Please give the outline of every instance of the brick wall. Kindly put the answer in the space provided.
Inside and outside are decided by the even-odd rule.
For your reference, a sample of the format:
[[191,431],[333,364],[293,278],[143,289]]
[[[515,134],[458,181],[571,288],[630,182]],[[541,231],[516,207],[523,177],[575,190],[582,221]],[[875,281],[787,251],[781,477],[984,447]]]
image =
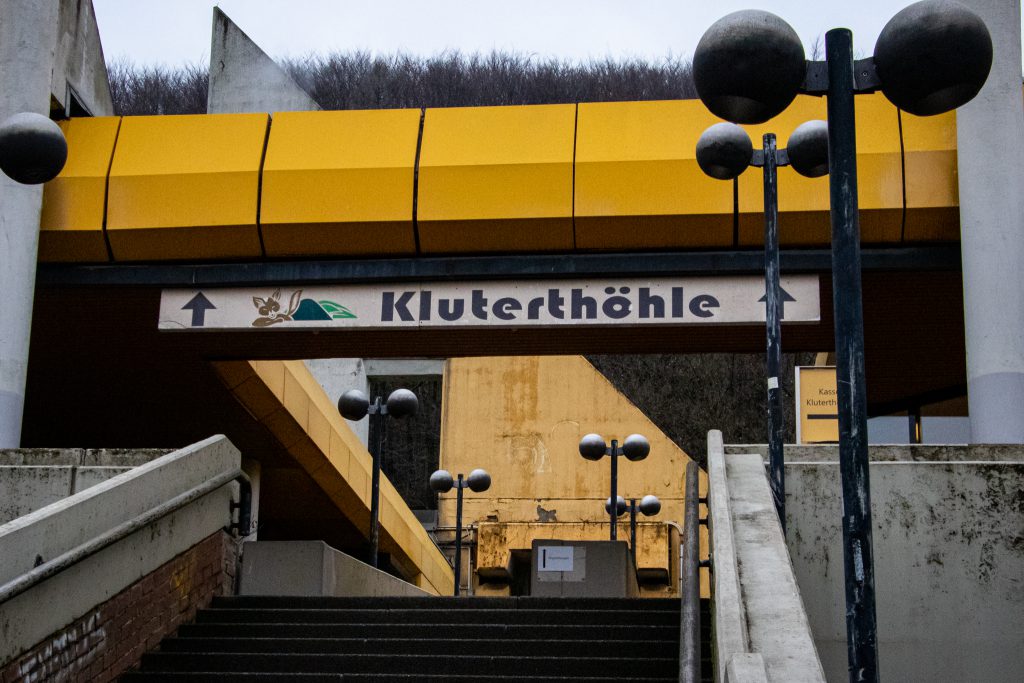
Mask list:
[[0,675],[1,683],[31,683],[47,681],[94,682],[111,681],[128,669],[137,666],[143,653],[153,648],[180,625],[193,620],[198,609],[208,606],[214,596],[232,593],[236,570],[237,544],[229,535],[218,531],[133,584],[117,595],[39,643],[4,667]]

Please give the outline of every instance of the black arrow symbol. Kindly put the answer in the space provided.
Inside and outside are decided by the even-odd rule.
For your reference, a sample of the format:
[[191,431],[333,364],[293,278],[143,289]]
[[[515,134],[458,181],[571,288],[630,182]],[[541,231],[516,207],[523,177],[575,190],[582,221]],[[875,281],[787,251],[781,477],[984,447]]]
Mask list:
[[[780,286],[779,290],[781,295],[780,302],[780,320],[785,319],[785,303],[790,302],[794,302],[797,300],[793,297]],[[758,300],[760,302],[765,302],[767,297],[767,293]]]
[[204,326],[205,318],[205,311],[217,308],[200,292],[181,308],[184,310],[189,310],[192,312],[191,327],[200,327]]

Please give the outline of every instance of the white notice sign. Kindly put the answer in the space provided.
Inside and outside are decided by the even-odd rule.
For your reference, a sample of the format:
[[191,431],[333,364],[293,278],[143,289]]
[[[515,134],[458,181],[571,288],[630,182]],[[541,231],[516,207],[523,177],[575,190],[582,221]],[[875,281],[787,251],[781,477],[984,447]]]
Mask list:
[[[169,289],[162,292],[158,327],[162,330],[253,330],[422,328],[427,327],[473,328],[584,325],[671,325],[759,323],[765,321],[765,284],[762,276],[724,276],[718,277],[450,282],[355,285],[273,286],[242,288]],[[815,322],[820,319],[819,278],[815,275],[797,275],[782,278],[782,319],[787,322]]]
[[538,568],[538,572],[573,572],[573,546],[537,546]]

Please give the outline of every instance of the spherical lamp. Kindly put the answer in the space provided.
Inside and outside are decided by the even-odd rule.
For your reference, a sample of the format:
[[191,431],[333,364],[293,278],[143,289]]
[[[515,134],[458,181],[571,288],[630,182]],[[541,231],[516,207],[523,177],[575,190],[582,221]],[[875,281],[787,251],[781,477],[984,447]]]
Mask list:
[[876,42],[874,60],[882,91],[889,100],[900,109],[919,116],[935,115],[950,111],[970,101],[984,85],[992,64],[993,48],[988,29],[980,17],[965,6],[953,0],[924,0],[904,8],[885,25]]
[[16,182],[24,184],[39,184],[47,182],[57,176],[63,168],[67,159],[68,151],[66,140],[59,126],[47,117],[37,113],[25,112],[12,115],[0,124],[0,170]]
[[694,53],[693,74],[698,95],[708,109],[717,116],[731,122],[749,124],[765,122],[783,111],[795,98],[805,77],[805,54],[800,38],[792,27],[778,16],[761,10],[742,10],[728,15],[717,21],[704,33]]

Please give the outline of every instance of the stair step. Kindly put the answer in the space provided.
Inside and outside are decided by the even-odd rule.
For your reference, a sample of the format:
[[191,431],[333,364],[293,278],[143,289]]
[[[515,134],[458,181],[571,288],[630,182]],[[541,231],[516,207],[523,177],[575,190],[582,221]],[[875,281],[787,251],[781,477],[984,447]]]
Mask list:
[[597,626],[583,625],[517,624],[413,623],[358,623],[336,624],[291,622],[285,623],[204,622],[179,626],[178,636],[183,638],[364,638],[370,633],[379,638],[442,638],[454,641],[470,638],[519,640],[533,639],[583,640],[610,639],[624,641],[669,641],[678,646],[679,623],[650,626],[633,625]]
[[131,671],[123,674],[118,680],[125,683],[292,683],[340,683],[349,679],[341,674],[274,673],[234,672],[165,672]]
[[248,671],[260,673],[276,672],[394,674],[398,673],[444,675],[454,668],[480,676],[506,675],[510,673],[538,676],[641,676],[656,677],[673,675],[678,669],[678,657],[657,658],[651,657],[543,657],[459,655],[456,659],[452,654],[422,655],[334,655],[326,654],[182,653],[154,652],[143,655],[141,671],[217,672]]
[[215,596],[212,607],[217,608],[239,608],[332,609],[493,609],[606,610],[668,611],[678,613],[680,609],[680,600],[670,598],[564,598],[520,597],[360,597],[285,596]]
[[368,624],[395,623],[405,624],[409,623],[538,624],[567,625],[572,624],[603,625],[679,625],[679,615],[668,611],[602,610],[488,609],[309,609],[253,608],[249,609],[213,608],[200,611],[196,620],[201,623],[223,622],[328,623],[364,623]]
[[676,675],[651,677],[606,677],[542,676],[536,677],[513,675],[490,675],[482,676],[459,674],[426,675],[422,674],[314,674],[280,673],[219,672],[128,672],[119,679],[128,683],[281,683],[294,681],[298,683],[365,683],[373,681],[392,681],[396,683],[444,683],[450,681],[454,683],[501,683],[506,681],[520,683],[652,683],[674,683],[677,679]]
[[[445,638],[383,638],[375,637],[349,638],[269,638],[223,637],[206,638],[182,637],[165,639],[160,646],[160,652],[274,653],[341,654],[438,654],[452,649],[452,640]],[[465,638],[458,641],[458,655],[501,655],[513,652],[520,656],[561,656],[584,657],[614,654],[626,657],[643,657],[653,653],[670,656],[678,651],[678,641],[622,640],[589,640],[480,638]]]

